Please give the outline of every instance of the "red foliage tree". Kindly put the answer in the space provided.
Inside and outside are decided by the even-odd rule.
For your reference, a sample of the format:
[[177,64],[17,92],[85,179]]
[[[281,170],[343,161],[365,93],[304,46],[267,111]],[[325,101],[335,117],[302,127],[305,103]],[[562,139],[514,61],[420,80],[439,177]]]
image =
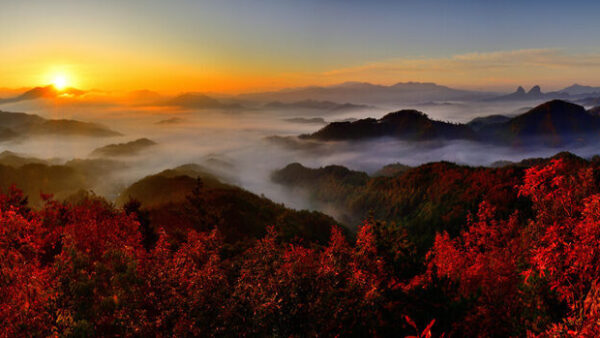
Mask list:
[[554,160],[549,166],[532,168],[528,170],[523,184],[520,188],[522,194],[532,199],[534,208],[537,212],[536,218],[530,222],[530,233],[532,234],[531,267],[526,276],[539,275],[545,278],[561,300],[567,303],[571,311],[563,323],[553,326],[552,331],[573,334],[584,334],[599,333],[598,298],[598,289],[597,284],[600,277],[600,253],[597,248],[600,241],[600,197],[592,168],[573,166],[561,160]]
[[[118,210],[98,198],[71,205],[49,200],[41,211],[29,210],[24,197],[15,188],[0,196],[0,325],[7,336],[91,335],[134,336],[274,335],[283,336],[326,335],[383,335],[406,333],[431,336],[433,323],[456,334],[471,335],[599,335],[600,317],[600,195],[593,165],[562,159],[528,169],[518,190],[522,198],[531,200],[531,209],[523,213],[500,210],[487,201],[482,202],[476,215],[468,217],[462,231],[438,233],[423,267],[414,256],[414,247],[402,226],[368,221],[359,230],[353,244],[339,228],[333,228],[328,245],[296,240],[287,243],[273,226],[262,239],[246,241],[241,249],[233,250],[225,244],[218,230],[208,226],[197,229],[213,229],[202,232],[185,229],[185,236],[170,236],[160,230],[157,239],[148,237],[149,228],[140,225],[138,212]],[[439,290],[440,300],[437,309],[451,309],[460,303],[462,311],[451,326],[445,317],[434,321],[415,309],[436,297]],[[510,194],[503,187],[497,195]],[[483,180],[483,174],[471,180]]]
[[494,208],[484,201],[480,206],[476,219],[470,216],[466,229],[457,238],[451,239],[447,233],[438,234],[433,247],[428,255],[428,273],[433,277],[447,279],[452,287],[447,291],[455,293],[455,297],[474,300],[473,307],[462,322],[454,324],[457,331],[473,335],[511,334],[515,328],[510,325],[516,313],[521,312],[524,301],[521,293],[520,286],[522,281],[520,265],[526,257],[520,235],[518,218],[516,213],[507,220],[495,220],[494,215]]
[[194,231],[189,231],[187,241],[176,250],[171,247],[164,232],[161,233],[155,248],[144,257],[140,262],[138,270],[140,277],[143,281],[141,290],[145,296],[139,305],[143,308],[144,318],[141,322],[142,328],[141,332],[145,335],[153,335],[157,334],[183,336],[188,335],[199,336],[217,333],[221,328],[218,321],[220,314],[224,307],[224,301],[227,297],[228,283],[219,258],[219,250],[222,243],[216,230],[209,233],[198,233]]
[[50,314],[46,307],[49,296],[44,293],[47,280],[46,270],[41,267],[38,257],[39,251],[39,242],[43,234],[38,220],[27,220],[17,212],[18,208],[8,204],[8,209],[0,210],[0,325],[3,329],[3,335],[10,336],[39,335],[44,333],[51,324]]

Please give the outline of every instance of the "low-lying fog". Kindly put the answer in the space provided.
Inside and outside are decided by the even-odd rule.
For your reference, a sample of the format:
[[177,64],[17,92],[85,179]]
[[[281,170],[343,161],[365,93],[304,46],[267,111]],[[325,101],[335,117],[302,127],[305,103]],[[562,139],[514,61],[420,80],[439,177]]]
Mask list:
[[[307,150],[294,150],[271,142],[266,137],[274,135],[289,136],[314,132],[325,125],[312,121],[285,121],[291,118],[322,118],[328,122],[353,118],[380,117],[388,112],[405,108],[415,108],[435,119],[465,123],[475,117],[496,114],[515,114],[524,108],[538,103],[516,103],[488,104],[476,103],[429,104],[406,107],[388,107],[346,112],[324,113],[314,110],[287,110],[281,111],[256,109],[220,110],[180,110],[162,107],[151,108],[119,105],[53,105],[37,101],[30,101],[26,103],[0,106],[0,110],[34,113],[47,118],[69,118],[100,123],[123,134],[124,136],[101,138],[68,138],[54,137],[32,138],[16,142],[0,142],[0,151],[7,150],[29,156],[45,159],[55,159],[55,163],[63,163],[74,158],[88,158],[93,149],[109,144],[127,142],[144,137],[155,141],[159,145],[143,150],[141,155],[116,159],[125,162],[130,166],[113,175],[94,190],[113,201],[121,189],[147,175],[188,163],[197,163],[218,173],[229,182],[295,208],[305,208],[310,206],[302,197],[270,181],[271,172],[293,162],[299,162],[306,166],[315,167],[336,164],[371,173],[387,164],[398,162],[413,166],[428,162],[444,160],[468,165],[487,165],[500,160],[518,161],[525,158],[550,156],[564,149],[555,148],[530,150],[497,147],[464,141],[447,142],[443,144],[421,143],[409,143],[387,138],[358,143],[335,143]],[[577,149],[565,149],[585,157],[596,154],[598,149],[590,146]]]

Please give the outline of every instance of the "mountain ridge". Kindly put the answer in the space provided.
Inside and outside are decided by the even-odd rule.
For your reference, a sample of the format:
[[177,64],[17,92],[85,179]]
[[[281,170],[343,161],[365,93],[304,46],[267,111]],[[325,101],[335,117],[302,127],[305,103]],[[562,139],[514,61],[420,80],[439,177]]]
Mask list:
[[313,134],[305,135],[301,135],[300,138],[321,140],[328,141],[371,138],[382,136],[390,136],[405,140],[428,140],[441,138],[446,139],[469,139],[473,140],[478,139],[476,135],[468,126],[464,125],[432,120],[425,114],[416,110],[400,110],[400,111],[389,113],[380,119],[367,118],[351,122],[332,122]]
[[280,101],[288,103],[296,101],[309,100],[341,102],[349,102],[355,104],[377,105],[382,104],[397,104],[410,102],[415,103],[436,100],[448,100],[479,99],[494,96],[493,93],[456,89],[429,82],[424,83],[418,82],[399,82],[392,85],[382,85],[365,82],[346,82],[327,86],[313,86],[290,88],[273,91],[239,94],[237,98],[259,101]]
[[19,95],[10,98],[0,99],[0,104],[18,102],[22,101],[33,100],[43,98],[56,98],[62,96],[80,96],[86,94],[86,91],[70,87],[60,90],[53,85],[48,85],[46,86],[40,86],[32,88]]
[[[0,139],[15,139],[21,137],[47,135],[79,136],[102,137],[121,136],[122,134],[102,125],[96,123],[65,119],[46,119],[36,114],[18,113],[0,111],[0,125],[3,125],[0,129]],[[2,137],[7,135],[11,137]]]
[[466,124],[444,122],[430,119],[426,114],[416,110],[403,110],[387,114],[380,119],[368,118],[362,119],[352,122],[333,122],[311,134],[300,135],[299,139],[322,141],[354,141],[384,137],[393,137],[403,140],[414,141],[437,140],[441,139],[450,140],[455,140],[459,139],[516,146],[526,146],[530,140],[533,146],[537,141],[545,145],[556,146],[579,142],[588,137],[600,136],[600,116],[590,114],[582,106],[562,100],[551,100],[535,107],[522,114],[512,117],[497,115],[477,118]]

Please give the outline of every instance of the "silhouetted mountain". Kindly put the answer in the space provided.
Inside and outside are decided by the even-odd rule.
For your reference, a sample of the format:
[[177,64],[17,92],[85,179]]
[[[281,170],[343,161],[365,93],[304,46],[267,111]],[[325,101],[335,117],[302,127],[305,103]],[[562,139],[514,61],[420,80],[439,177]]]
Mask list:
[[185,120],[181,118],[175,117],[173,118],[171,118],[158,121],[154,124],[163,125],[167,125],[178,124],[184,122]]
[[294,102],[308,100],[343,102],[352,102],[358,104],[378,105],[383,104],[401,104],[425,102],[439,100],[465,100],[486,98],[495,95],[488,93],[454,89],[432,83],[419,83],[415,82],[399,83],[389,86],[358,82],[347,82],[341,84],[323,87],[317,86],[285,89],[280,91],[239,95],[244,99],[271,102],[269,101]]
[[0,123],[3,129],[0,129],[0,139],[8,139],[40,135],[80,136],[100,137],[119,136],[121,134],[99,124],[72,120],[63,119],[53,120],[45,119],[37,115],[21,113],[4,112],[0,110]]
[[539,85],[534,85],[527,94],[528,96],[533,97],[538,97],[542,96],[542,94],[541,89]]
[[[524,88],[520,85],[515,92],[511,94],[505,95],[507,96],[502,96],[497,99],[502,100],[515,100],[532,99],[529,96],[530,93],[537,93],[536,97],[532,97],[536,99],[540,96],[541,93],[537,91],[534,91],[534,87],[531,88],[529,92],[525,92]],[[538,86],[534,86],[538,88],[540,87]]]
[[474,129],[476,131],[480,130],[482,127],[487,126],[493,124],[503,123],[511,119],[510,117],[502,115],[488,115],[490,116],[480,117],[474,118],[474,119],[467,123],[467,125]]
[[160,105],[175,106],[184,108],[195,109],[226,109],[241,108],[241,105],[237,103],[225,103],[211,97],[202,94],[196,93],[185,93],[165,101]]
[[316,118],[306,118],[296,117],[298,118],[294,118],[284,119],[284,121],[295,123],[308,124],[326,124],[326,121],[322,118],[314,117]]
[[519,86],[516,91],[510,94],[506,95],[499,96],[488,99],[488,101],[518,101],[531,100],[550,99],[565,98],[569,97],[569,93],[560,92],[542,93],[540,86],[534,85],[527,93],[522,86]]
[[335,140],[356,140],[380,137],[393,137],[404,140],[420,141],[424,140],[445,139],[449,140],[456,139],[465,139],[476,140],[477,136],[472,129],[465,125],[448,123],[429,119],[427,115],[421,112],[414,110],[401,110],[401,111],[390,113],[379,119],[368,118],[359,120],[352,122],[333,122],[313,134],[299,136],[305,139],[313,139],[326,141]]
[[47,164],[47,161],[32,157],[26,157],[26,156],[9,151],[3,151],[0,155],[0,164],[17,168],[23,166],[23,165],[32,163],[37,164]]
[[572,96],[579,95],[600,95],[600,87],[587,86],[576,84],[574,84],[570,86],[558,91],[558,92],[567,93]]
[[96,123],[83,122],[75,120],[61,119],[56,120],[47,120],[40,124],[31,125],[27,131],[29,134],[36,135],[44,135],[49,134],[67,136],[84,136],[103,137],[120,136],[121,134]]
[[504,123],[488,125],[481,128],[480,133],[492,141],[504,144],[521,145],[527,145],[531,142],[541,142],[546,145],[555,146],[581,141],[584,137],[600,133],[600,118],[591,115],[581,106],[561,100],[553,100],[540,105],[521,115],[515,117]]
[[310,169],[303,166],[302,164],[295,162],[288,165],[282,169],[273,172],[271,179],[275,182],[284,182],[291,185],[298,184],[301,182],[317,180],[323,177],[333,178],[337,181],[341,182],[345,185],[364,185],[369,180],[369,176],[365,173],[351,170],[343,166],[335,165],[331,165],[319,168],[320,169]]
[[58,90],[52,85],[41,87],[36,87],[29,90],[20,95],[11,98],[1,99],[0,104],[5,103],[9,103],[42,98],[55,98],[63,95],[78,96],[85,94],[87,92],[74,88],[66,88],[62,90]]
[[350,122],[333,122],[314,133],[300,136],[295,139],[289,138],[269,139],[295,149],[313,149],[318,146],[312,143],[310,148],[301,142],[308,140],[314,141],[360,140],[382,137],[394,137],[402,140],[413,141],[436,140],[471,140],[509,146],[562,146],[574,143],[588,143],[595,138],[600,139],[600,117],[587,111],[581,106],[563,100],[551,100],[512,118],[501,115],[495,115],[477,118],[466,124],[456,124],[428,119],[426,114],[413,110],[404,110],[388,114],[380,119],[368,118]]
[[356,110],[372,108],[372,107],[365,105],[360,105],[349,103],[344,103],[342,104],[329,101],[318,101],[309,99],[309,100],[298,101],[294,102],[288,103],[277,101],[270,102],[264,105],[265,108],[274,109],[311,109],[323,111],[341,111]]
[[40,124],[47,120],[37,115],[17,112],[8,112],[0,111],[0,125],[5,128],[13,129],[17,129],[26,126]]
[[55,97],[58,95],[58,91],[55,87],[50,85],[51,86],[40,87],[36,87],[26,92],[15,98],[17,101],[24,100],[35,99],[45,97]]
[[96,149],[92,151],[91,156],[104,157],[131,156],[139,154],[142,151],[157,144],[155,142],[146,138],[141,138],[136,140],[125,143],[113,144],[107,145]]

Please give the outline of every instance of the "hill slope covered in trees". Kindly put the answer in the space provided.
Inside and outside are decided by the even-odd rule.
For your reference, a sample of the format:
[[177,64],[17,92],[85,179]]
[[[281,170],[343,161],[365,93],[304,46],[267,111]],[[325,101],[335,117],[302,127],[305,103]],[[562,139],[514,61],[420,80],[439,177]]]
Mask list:
[[[471,191],[447,192],[453,185],[431,184],[423,190],[440,194],[441,199],[464,198],[467,205],[475,203],[475,211],[466,213],[455,229],[436,228],[435,238],[423,260],[415,259],[416,245],[402,223],[396,224],[368,218],[359,229],[355,240],[349,240],[340,229],[332,226],[328,242],[286,239],[284,226],[266,227],[263,235],[247,239],[244,247],[233,251],[221,232],[221,226],[201,218],[183,233],[173,234],[165,230],[172,224],[156,222],[150,229],[144,209],[132,201],[121,210],[100,199],[91,197],[72,204],[48,200],[42,210],[30,210],[23,195],[14,188],[0,195],[0,272],[0,325],[7,336],[45,336],[232,335],[277,335],[294,336],[317,335],[374,335],[525,336],[599,335],[600,299],[597,244],[600,240],[600,187],[597,163],[565,155],[543,161],[529,168],[496,169],[466,168],[440,163],[412,169],[393,178],[419,178],[424,182],[434,171],[439,180],[470,182],[494,181],[480,190],[497,190],[469,202]],[[363,175],[336,168],[325,170],[326,174],[349,179],[351,183],[361,183]],[[188,199],[206,207],[214,204],[202,199],[198,186]],[[224,187],[213,187],[206,194],[218,196]],[[504,181],[512,176],[514,197]],[[382,178],[367,178],[367,184],[377,184]],[[523,199],[523,203],[511,204],[513,198]],[[450,201],[448,213],[458,207]]]

